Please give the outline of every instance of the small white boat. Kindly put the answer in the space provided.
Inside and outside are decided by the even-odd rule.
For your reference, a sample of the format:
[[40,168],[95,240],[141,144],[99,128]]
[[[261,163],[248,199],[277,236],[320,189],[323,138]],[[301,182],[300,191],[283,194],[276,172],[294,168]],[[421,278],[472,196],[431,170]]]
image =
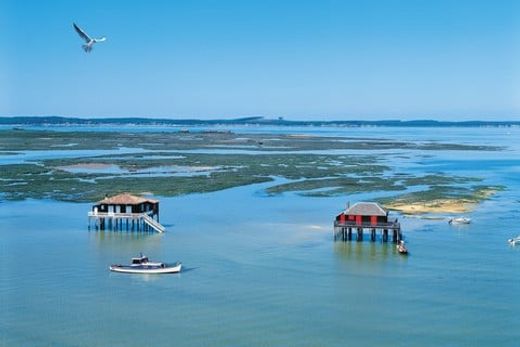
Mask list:
[[408,250],[405,245],[404,241],[401,240],[396,246],[397,252],[404,255],[408,255]]
[[452,218],[447,222],[450,224],[469,224],[471,223],[471,219],[466,217],[455,217],[457,218]]
[[142,254],[138,257],[132,258],[132,263],[129,265],[123,265],[117,264],[109,266],[110,271],[123,273],[142,274],[157,274],[178,273],[181,271],[182,265],[179,261],[174,264],[169,264],[158,262],[150,262],[148,258]]
[[514,238],[508,239],[508,243],[513,246],[520,245],[520,235]]

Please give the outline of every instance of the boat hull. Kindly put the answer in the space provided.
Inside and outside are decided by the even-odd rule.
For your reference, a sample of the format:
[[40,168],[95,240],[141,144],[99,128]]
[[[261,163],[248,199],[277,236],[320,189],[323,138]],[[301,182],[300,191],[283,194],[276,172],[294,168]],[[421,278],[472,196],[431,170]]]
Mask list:
[[508,240],[509,244],[513,246],[520,245],[520,238],[513,238],[515,239],[510,239]]
[[458,218],[453,218],[449,220],[449,224],[461,225],[462,224],[469,224],[471,223],[471,219],[469,218],[462,217]]
[[401,244],[396,245],[396,249],[399,254],[403,255],[407,255],[408,253],[408,249],[405,247],[403,242],[399,243]]
[[173,266],[167,266],[163,268],[159,267],[155,268],[145,268],[128,266],[118,265],[114,265],[110,266],[110,271],[115,272],[121,273],[138,274],[160,274],[177,273],[181,272],[182,266],[183,264],[179,263]]

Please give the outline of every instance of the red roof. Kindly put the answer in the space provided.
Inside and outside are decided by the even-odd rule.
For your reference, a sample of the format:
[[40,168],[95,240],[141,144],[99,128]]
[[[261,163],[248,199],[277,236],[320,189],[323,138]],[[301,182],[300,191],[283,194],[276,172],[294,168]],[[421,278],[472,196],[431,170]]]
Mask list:
[[372,216],[387,216],[386,210],[377,203],[373,202],[358,202],[353,205],[347,209],[344,213],[346,215],[351,215]]
[[99,204],[118,205],[138,205],[146,202],[153,203],[158,203],[158,200],[151,199],[139,196],[137,196],[127,193],[123,193],[110,197],[106,197],[97,203]]

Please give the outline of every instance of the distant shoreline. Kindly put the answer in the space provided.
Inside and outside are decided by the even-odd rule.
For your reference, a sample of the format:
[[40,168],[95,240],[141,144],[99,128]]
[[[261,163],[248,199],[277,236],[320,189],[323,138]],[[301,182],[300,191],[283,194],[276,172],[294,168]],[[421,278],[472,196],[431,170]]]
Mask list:
[[211,120],[193,119],[170,119],[129,117],[121,118],[84,118],[53,116],[19,116],[9,117],[5,116],[0,118],[0,125],[21,126],[83,126],[104,125],[108,126],[135,125],[158,126],[221,126],[225,125],[286,126],[313,126],[320,127],[324,126],[339,127],[455,127],[520,127],[520,121],[461,121],[411,120],[407,121],[393,120],[365,121],[363,120],[309,121],[286,120],[282,118],[274,119],[270,119],[262,117],[252,117],[229,119],[215,119]]

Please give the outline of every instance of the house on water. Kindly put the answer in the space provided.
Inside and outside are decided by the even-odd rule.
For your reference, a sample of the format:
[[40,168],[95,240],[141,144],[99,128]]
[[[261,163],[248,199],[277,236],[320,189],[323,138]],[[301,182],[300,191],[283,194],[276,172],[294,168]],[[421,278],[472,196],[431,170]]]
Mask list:
[[371,241],[375,241],[378,229],[381,233],[381,237],[384,242],[389,241],[389,231],[392,231],[392,241],[399,242],[402,238],[400,224],[397,219],[392,221],[389,217],[389,213],[380,205],[374,202],[357,202],[351,206],[347,206],[346,210],[337,215],[334,222],[334,240],[341,239],[339,240],[348,241],[352,240],[352,234],[354,229],[357,235],[357,241],[363,241],[365,231],[369,232]]
[[137,196],[128,193],[124,193],[110,197],[106,197],[92,206],[92,210],[88,213],[89,223],[89,229],[93,220],[96,229],[122,230],[126,228],[126,230],[151,231],[164,232],[165,228],[159,223],[159,201],[145,197]]

